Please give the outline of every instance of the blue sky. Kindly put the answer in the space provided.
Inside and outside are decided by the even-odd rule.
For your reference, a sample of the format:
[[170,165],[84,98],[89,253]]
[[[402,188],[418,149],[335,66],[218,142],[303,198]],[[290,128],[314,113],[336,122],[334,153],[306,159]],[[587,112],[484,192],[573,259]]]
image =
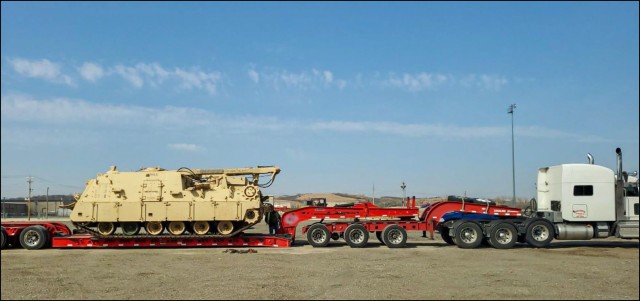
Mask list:
[[392,196],[402,196],[401,183],[406,182],[407,194],[422,197],[454,194],[486,197],[512,195],[511,118],[506,109],[514,102],[516,194],[524,198],[534,197],[537,168],[564,163],[585,163],[590,152],[599,164],[615,169],[615,147],[622,147],[625,170],[638,170],[639,102],[638,2],[508,3],[391,2],[231,3],[205,2],[75,3],[1,2],[1,165],[3,198],[27,195],[26,176],[33,175],[33,194],[81,192],[85,181],[115,165],[127,172],[143,166],[217,168],[280,165],[282,173],[265,193],[275,195],[317,192],[361,193]]

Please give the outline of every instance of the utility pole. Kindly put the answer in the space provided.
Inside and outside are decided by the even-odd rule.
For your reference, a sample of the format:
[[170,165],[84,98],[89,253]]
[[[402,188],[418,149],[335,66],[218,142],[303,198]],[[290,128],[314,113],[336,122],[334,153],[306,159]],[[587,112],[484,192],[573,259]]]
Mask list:
[[515,207],[516,203],[516,199],[515,180],[515,165],[514,144],[514,123],[513,119],[514,111],[516,107],[516,104],[511,104],[508,109],[508,113],[511,114],[511,122],[512,128],[511,126],[512,140],[512,173],[513,193],[513,206]]
[[28,205],[27,209],[28,217],[28,221],[30,221],[30,215],[31,193],[32,191],[31,184],[33,181],[31,176],[27,177],[28,187]]
[[406,196],[405,190],[406,186],[404,181],[403,180],[401,187],[401,188],[403,192],[403,194],[402,205],[405,206]]
[[375,204],[375,184],[373,184],[373,193],[372,200],[372,204]]
[[48,195],[49,191],[49,187],[47,187],[46,200],[46,207],[45,218],[48,219],[49,206]]

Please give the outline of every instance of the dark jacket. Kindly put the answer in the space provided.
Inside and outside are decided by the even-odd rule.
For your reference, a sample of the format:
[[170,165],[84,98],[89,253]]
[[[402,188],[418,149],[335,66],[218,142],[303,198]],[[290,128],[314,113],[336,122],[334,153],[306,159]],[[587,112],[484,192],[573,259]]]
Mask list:
[[281,218],[278,212],[274,210],[269,212],[265,215],[265,221],[268,225],[272,226],[276,226],[280,224],[280,220]]

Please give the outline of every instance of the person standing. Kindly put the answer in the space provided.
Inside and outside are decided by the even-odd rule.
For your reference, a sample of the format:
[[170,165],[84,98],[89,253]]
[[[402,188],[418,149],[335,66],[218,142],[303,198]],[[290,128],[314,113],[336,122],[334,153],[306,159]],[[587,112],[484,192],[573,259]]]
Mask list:
[[276,211],[272,205],[267,207],[267,211],[265,217],[265,222],[268,224],[269,228],[269,234],[271,235],[276,234],[281,224],[281,219],[280,214]]

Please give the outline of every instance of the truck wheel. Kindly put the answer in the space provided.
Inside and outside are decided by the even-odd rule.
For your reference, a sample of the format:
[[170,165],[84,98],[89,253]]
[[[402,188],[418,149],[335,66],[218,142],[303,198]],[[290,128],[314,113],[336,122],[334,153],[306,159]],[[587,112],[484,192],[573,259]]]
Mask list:
[[367,243],[369,238],[369,233],[367,229],[363,226],[359,224],[351,224],[345,231],[344,238],[348,245],[353,248],[360,248],[365,247]]
[[40,249],[47,245],[50,238],[49,232],[43,227],[38,225],[33,225],[35,226],[30,226],[22,230],[19,239],[21,246],[26,249],[33,250]]
[[375,234],[378,240],[383,244],[384,244],[384,242],[382,238],[382,231],[376,231]]
[[310,245],[314,247],[323,247],[327,246],[330,240],[331,236],[330,232],[324,224],[319,223],[311,226],[308,230],[307,235],[307,239]]
[[383,230],[382,234],[382,238],[385,245],[390,248],[401,248],[405,246],[407,239],[407,233],[405,229],[397,225],[389,225]]
[[476,248],[481,245],[483,238],[482,230],[479,225],[473,222],[463,222],[455,228],[455,242],[458,247],[466,249]]
[[1,229],[1,239],[0,246],[1,244],[1,249],[3,249],[7,246],[8,242],[8,236],[3,226]]
[[454,245],[455,244],[452,238],[449,233],[449,228],[445,228],[445,229],[440,230],[441,237],[446,243],[450,245]]
[[526,231],[526,235],[525,239],[528,244],[534,247],[541,248],[547,247],[553,239],[555,235],[555,231],[553,225],[545,220],[537,220],[530,223]]
[[517,232],[516,228],[512,225],[508,223],[500,223],[491,228],[490,233],[489,242],[494,248],[501,249],[509,249],[513,247],[517,241]]

